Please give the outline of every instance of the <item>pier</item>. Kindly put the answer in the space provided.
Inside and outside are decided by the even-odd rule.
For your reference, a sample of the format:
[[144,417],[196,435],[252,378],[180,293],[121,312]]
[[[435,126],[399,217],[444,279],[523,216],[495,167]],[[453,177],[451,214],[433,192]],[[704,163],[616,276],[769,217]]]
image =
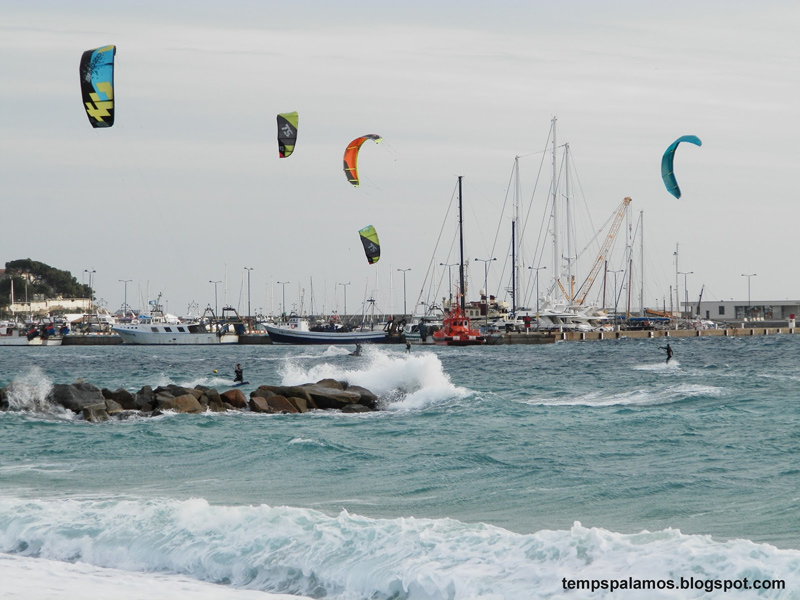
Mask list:
[[627,339],[673,338],[718,337],[753,337],[769,335],[789,334],[791,335],[800,333],[797,327],[748,327],[746,328],[697,329],[629,330],[579,332],[575,331],[555,332],[546,332],[532,331],[528,333],[508,333],[494,334],[487,336],[487,345],[522,344],[534,344],[553,343],[561,341],[593,341]]

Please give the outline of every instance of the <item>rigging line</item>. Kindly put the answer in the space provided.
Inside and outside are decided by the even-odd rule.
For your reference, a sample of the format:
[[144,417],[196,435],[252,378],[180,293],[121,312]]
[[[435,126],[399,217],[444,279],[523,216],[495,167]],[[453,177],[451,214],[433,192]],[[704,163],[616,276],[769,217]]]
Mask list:
[[[570,153],[570,157],[573,168],[578,185],[584,205],[589,222],[591,230],[594,230],[594,226],[590,211],[589,210],[585,195],[577,168],[577,165],[575,164],[574,153]],[[598,249],[599,251],[599,244]]]
[[[475,204],[469,199],[467,199],[467,203],[472,211],[476,223],[480,223],[481,221],[477,214],[475,210]],[[468,191],[476,191],[477,195],[482,196],[480,192],[476,187],[472,186],[470,181],[467,180]],[[484,250],[486,250],[486,244],[483,238],[482,233],[482,229],[478,226],[478,234],[484,246]],[[485,195],[483,199],[486,199]]]
[[520,234],[521,239],[527,229],[528,221],[532,210],[534,197],[539,183],[547,151],[547,145],[551,139],[549,133],[545,146],[545,150],[541,151],[542,156],[533,189],[530,197],[528,209]]
[[[530,198],[528,208],[520,236],[520,240],[527,229],[528,224],[533,207],[533,203],[540,179],[547,151],[547,146],[550,140],[550,135],[549,133],[545,146],[545,150],[541,151],[542,156],[533,189]],[[531,287],[532,278],[530,273],[528,273],[526,288]],[[537,266],[540,264],[535,261],[536,255],[536,251],[538,247],[538,240],[537,242],[537,246],[534,250],[534,262],[531,264]],[[526,290],[522,297],[526,299],[529,297],[529,290],[527,289]],[[540,227],[540,239],[541,237],[541,225]],[[524,256],[523,258],[523,265],[524,263]]]
[[524,158],[535,155],[540,154],[545,154],[549,151],[545,148],[545,150],[541,151],[531,152],[526,154],[518,155],[517,158]]
[[[440,230],[426,273],[417,301],[417,305],[420,303],[429,277],[434,267],[433,265],[440,241],[451,210],[452,208],[457,189],[457,183],[456,183],[451,194],[451,198],[444,218]],[[438,288],[436,293],[438,294]]]
[[512,166],[508,184],[506,190],[505,198],[503,204],[500,217],[498,221],[498,225],[496,231],[495,237],[490,255],[490,257],[494,255],[495,250],[497,246],[497,242],[499,238],[503,218],[508,199],[513,182],[514,172],[514,167]]

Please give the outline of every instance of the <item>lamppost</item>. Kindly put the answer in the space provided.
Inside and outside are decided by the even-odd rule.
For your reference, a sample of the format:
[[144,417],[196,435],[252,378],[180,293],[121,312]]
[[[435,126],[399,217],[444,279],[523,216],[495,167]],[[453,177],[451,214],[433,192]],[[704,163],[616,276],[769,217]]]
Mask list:
[[489,298],[488,289],[488,267],[489,263],[496,260],[496,258],[483,259],[475,258],[475,261],[483,262],[484,264],[485,277],[484,282],[485,306],[485,322],[487,329],[488,327]]
[[346,282],[348,283],[338,283],[337,285],[343,286],[344,288],[344,313],[343,317],[346,319],[348,315],[346,307],[346,286],[347,286],[351,284],[351,282]]
[[248,318],[252,317],[251,312],[251,305],[250,300],[251,302],[250,289],[250,273],[253,269],[254,268],[244,267],[245,270],[247,270],[248,292]]
[[618,304],[617,281],[617,273],[625,272],[624,268],[619,270],[608,271],[614,274],[614,321],[616,325],[618,317]]
[[403,272],[404,292],[404,312],[403,314],[404,318],[407,313],[406,302],[406,272],[412,270],[409,268],[405,269],[397,269],[398,272]]
[[678,273],[684,275],[684,281],[685,299],[685,303],[687,311],[687,312],[691,312],[688,309],[689,306],[688,299],[687,276],[690,274],[693,274],[693,272],[680,272]]
[[215,294],[215,315],[218,316],[218,307],[217,284],[222,283],[222,281],[215,281],[209,280],[209,284],[210,283],[214,284]]
[[536,267],[529,266],[528,268],[536,271],[535,279],[536,285],[536,297],[537,295],[536,305],[537,317],[539,313],[539,275],[539,271],[547,268],[546,266]]
[[119,282],[123,282],[124,284],[124,296],[123,313],[123,317],[125,317],[127,313],[127,283],[133,281],[131,280],[118,280]]
[[740,275],[748,278],[748,317],[752,316],[751,315],[752,310],[751,305],[751,294],[750,296],[751,288],[751,277],[758,275],[756,274],[744,274]]
[[97,271],[93,269],[91,270],[85,269],[84,272],[89,274],[88,275],[90,291],[90,303],[89,310],[91,311],[92,306],[93,302],[93,275]]
[[277,284],[282,285],[282,306],[281,304],[282,315],[284,316],[284,320],[286,320],[285,292],[285,285],[291,282],[282,282],[278,281]]
[[440,263],[439,262],[440,266],[444,266],[448,267],[449,290],[449,295],[451,303],[452,303],[452,282],[451,267],[454,266],[459,266],[459,263],[448,264],[446,263]]

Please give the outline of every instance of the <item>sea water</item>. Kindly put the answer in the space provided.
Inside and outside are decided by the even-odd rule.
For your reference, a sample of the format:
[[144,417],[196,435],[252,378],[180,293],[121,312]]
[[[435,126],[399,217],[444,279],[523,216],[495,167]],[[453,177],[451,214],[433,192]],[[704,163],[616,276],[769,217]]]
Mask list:
[[[656,339],[463,348],[365,347],[361,357],[350,356],[351,347],[229,346],[209,347],[82,347],[0,348],[0,386],[10,385],[10,411],[0,413],[0,598],[323,598],[335,600],[606,598],[800,598],[800,370],[800,337],[675,339],[669,365]],[[330,377],[369,388],[380,397],[381,411],[361,415],[322,411],[290,415],[238,413],[172,414],[95,424],[46,403],[49,387],[81,378],[103,388],[137,390],[144,385],[231,386],[235,363],[245,366],[245,394],[261,384],[295,385]],[[782,589],[723,592],[713,582],[746,580],[783,581]],[[662,586],[652,591],[610,590],[608,584],[648,579]],[[578,580],[606,582],[606,589],[564,589]],[[665,583],[691,580],[692,589],[670,590]]]

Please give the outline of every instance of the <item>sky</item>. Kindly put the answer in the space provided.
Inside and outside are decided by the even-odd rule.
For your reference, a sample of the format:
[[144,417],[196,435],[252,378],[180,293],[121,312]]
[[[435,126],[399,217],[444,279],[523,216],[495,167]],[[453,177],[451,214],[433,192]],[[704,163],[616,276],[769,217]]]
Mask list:
[[[475,300],[486,279],[490,293],[508,297],[514,158],[519,156],[521,210],[526,216],[521,249],[527,305],[535,304],[531,267],[552,265],[552,258],[533,256],[545,220],[552,167],[546,145],[554,116],[559,146],[568,141],[572,157],[574,236],[578,284],[591,268],[605,234],[597,233],[625,197],[632,197],[631,211],[609,261],[609,270],[623,270],[625,234],[643,215],[645,304],[667,304],[676,281],[675,251],[678,247],[680,298],[745,299],[751,285],[752,302],[800,298],[800,281],[795,270],[800,80],[800,5],[795,2],[548,2],[365,2],[271,1],[113,2],[0,0],[0,196],[4,225],[0,239],[0,263],[26,257],[69,271],[86,284],[90,270],[96,298],[115,311],[126,300],[136,309],[160,295],[171,313],[229,304],[246,312],[278,313],[281,308],[341,312],[358,313],[367,297],[374,297],[380,312],[401,312],[405,298],[408,313],[448,294],[448,264],[457,263],[455,192],[457,176],[463,176],[465,258],[469,266],[467,299]],[[78,64],[83,51],[116,44],[115,126],[103,130],[90,127],[80,96]],[[669,196],[660,178],[661,155],[672,141],[689,133],[703,139],[702,147],[681,145],[674,165],[683,196]],[[278,157],[275,114],[298,110],[300,121],[296,152],[286,160]],[[380,134],[383,144],[366,143],[359,156],[360,188],[349,185],[341,168],[347,142],[366,133]],[[378,230],[382,255],[376,266],[367,264],[357,231],[370,223]],[[552,279],[552,266],[539,272],[542,293]],[[599,278],[591,299],[599,302]]]

